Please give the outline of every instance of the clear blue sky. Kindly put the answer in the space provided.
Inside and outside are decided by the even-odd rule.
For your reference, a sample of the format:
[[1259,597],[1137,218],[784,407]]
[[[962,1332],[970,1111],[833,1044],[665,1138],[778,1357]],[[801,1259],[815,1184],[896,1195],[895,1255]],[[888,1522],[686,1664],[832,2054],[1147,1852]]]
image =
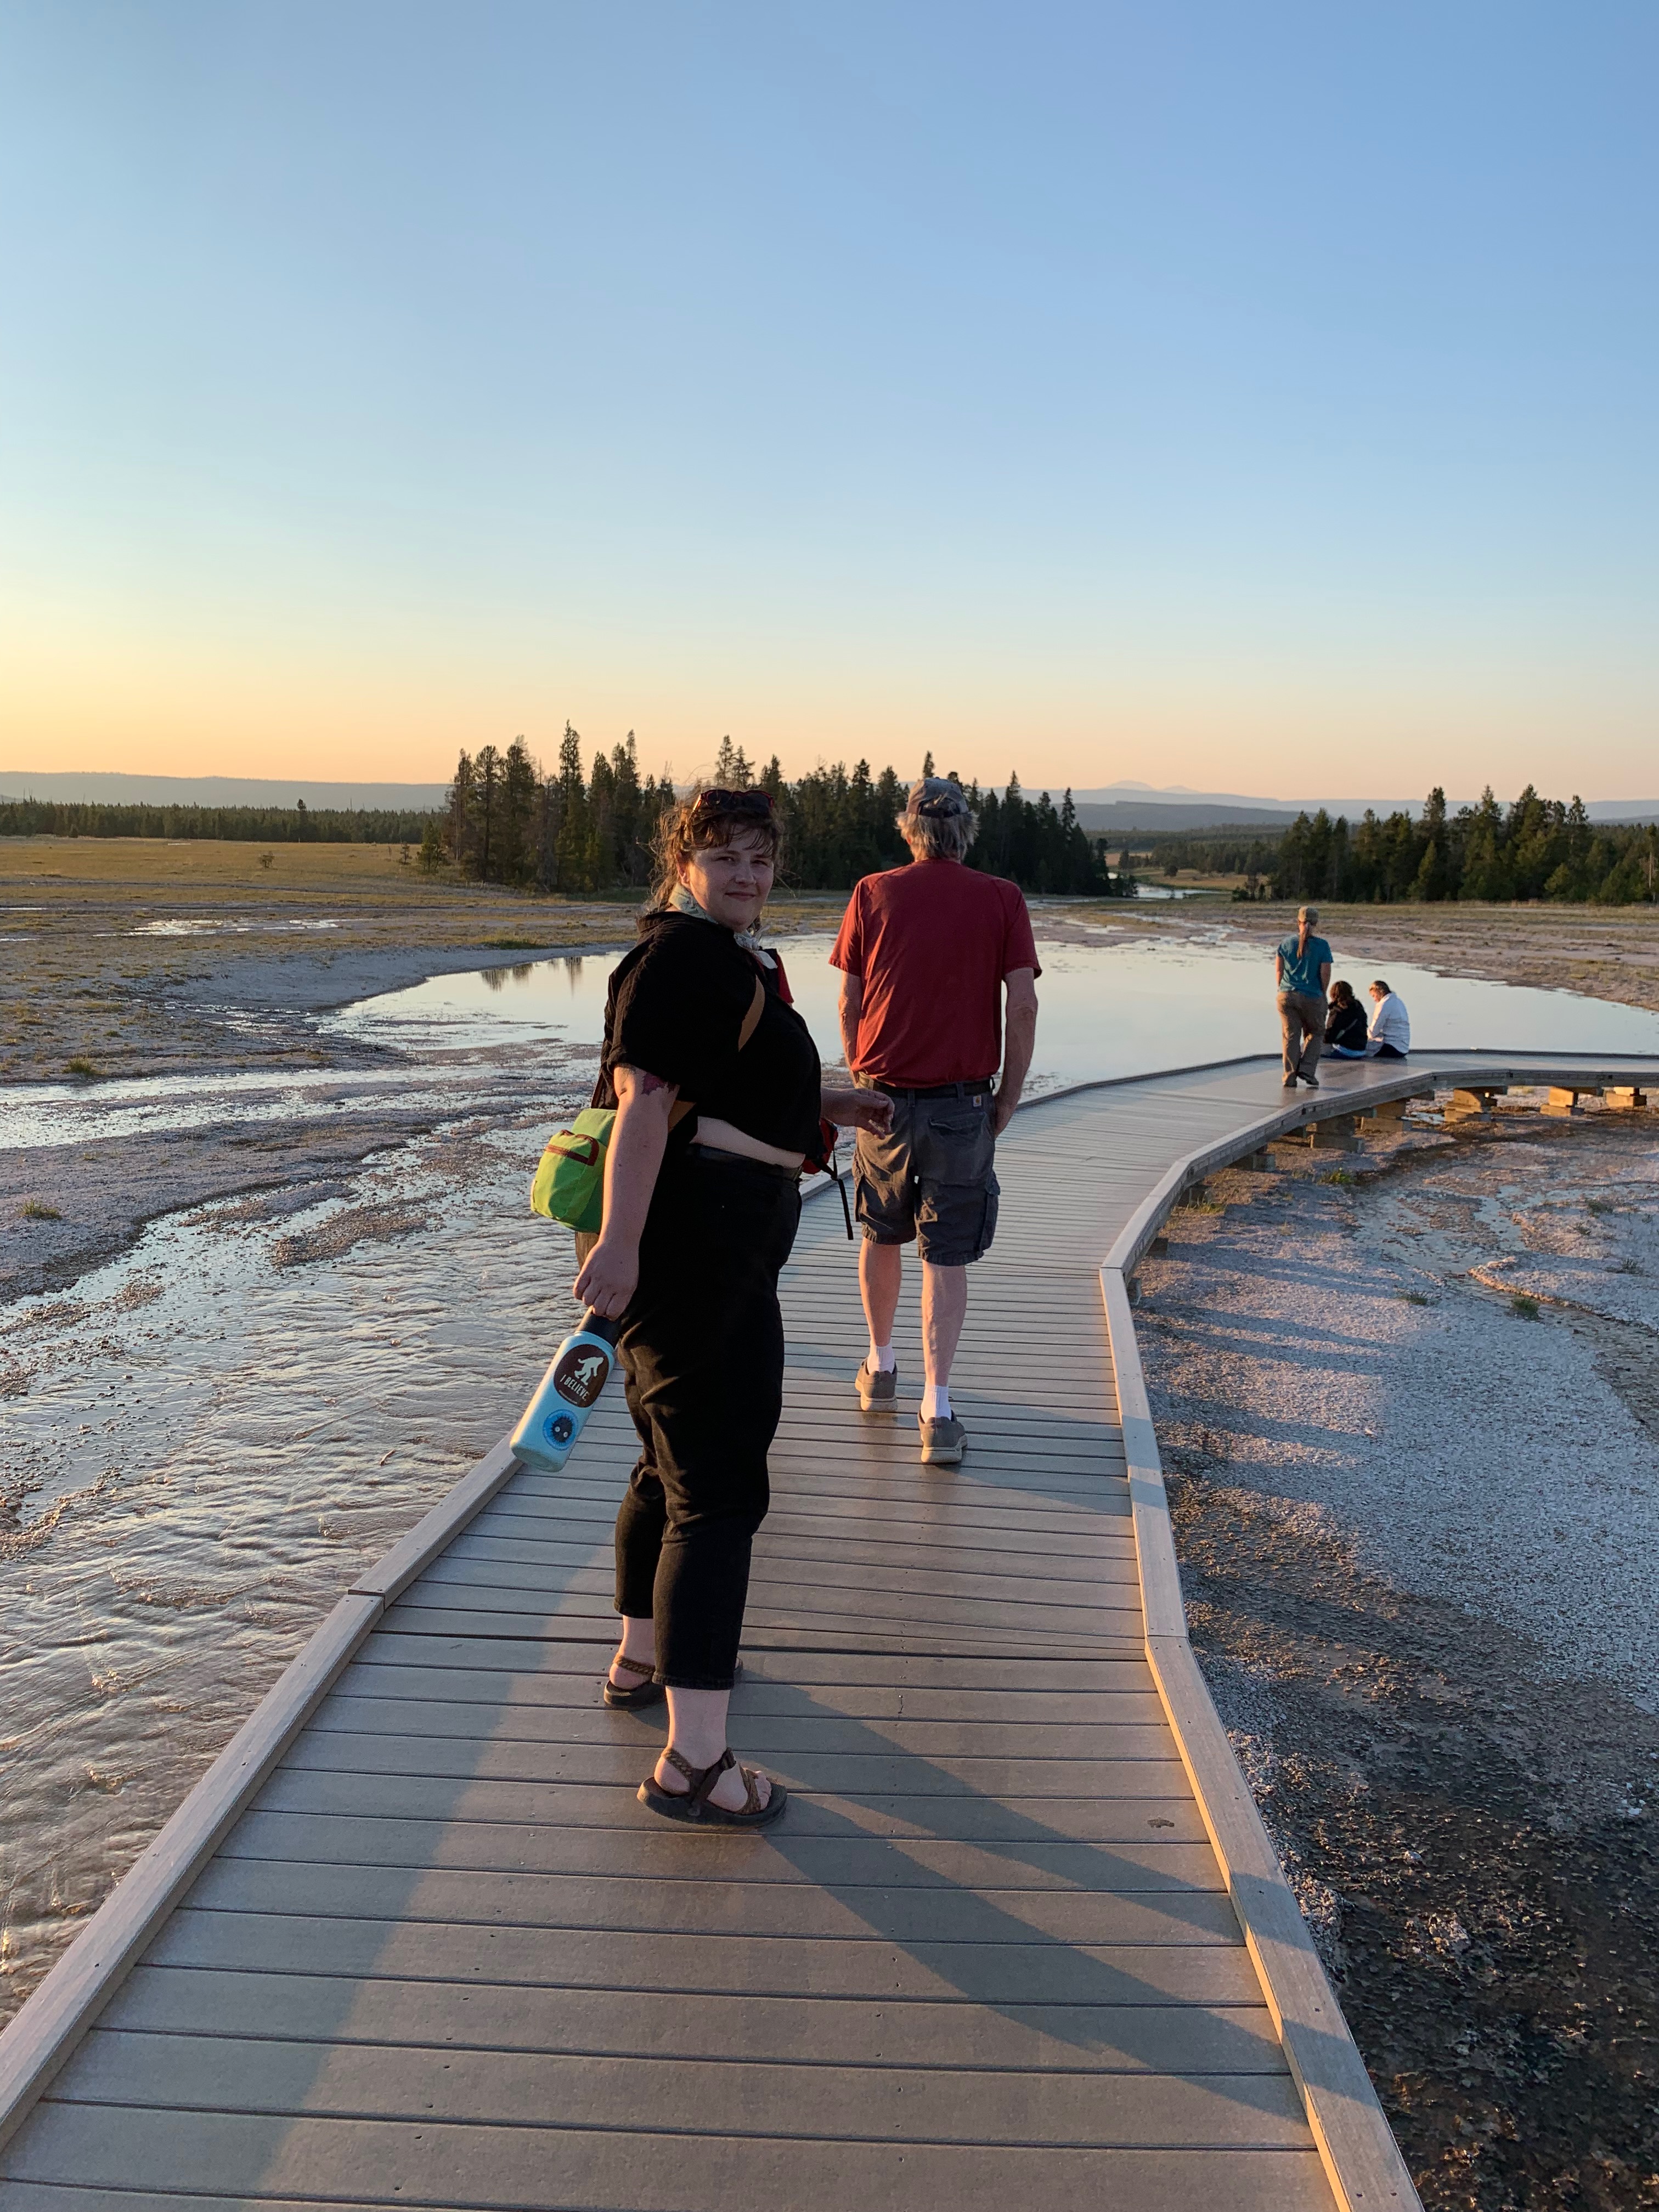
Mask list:
[[637,728],[647,759],[691,772],[726,731],[793,768],[860,751],[910,770],[926,745],[984,776],[1301,793],[1521,784],[1605,797],[1656,795],[1657,9],[1637,5],[658,6],[9,0],[0,16],[0,183],[6,301],[0,329],[0,765],[434,778],[462,745],[524,733],[549,754],[568,714],[590,740]]

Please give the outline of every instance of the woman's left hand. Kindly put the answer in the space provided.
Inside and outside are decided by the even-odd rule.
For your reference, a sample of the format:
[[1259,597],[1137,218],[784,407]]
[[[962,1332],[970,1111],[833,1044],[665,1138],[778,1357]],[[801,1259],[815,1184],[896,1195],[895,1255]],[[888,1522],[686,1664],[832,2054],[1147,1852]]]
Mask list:
[[841,1127],[859,1127],[879,1135],[888,1133],[892,1121],[892,1099],[880,1090],[850,1085],[824,1086],[821,1092],[821,1111],[823,1117]]

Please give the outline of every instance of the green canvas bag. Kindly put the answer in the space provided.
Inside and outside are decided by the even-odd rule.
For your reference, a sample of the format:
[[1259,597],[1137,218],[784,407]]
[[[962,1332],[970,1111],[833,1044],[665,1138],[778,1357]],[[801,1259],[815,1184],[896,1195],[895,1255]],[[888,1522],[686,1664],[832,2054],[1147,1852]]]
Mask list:
[[563,1222],[580,1233],[596,1233],[602,1225],[605,1156],[616,1119],[616,1109],[588,1108],[576,1115],[573,1128],[556,1132],[546,1145],[533,1180],[531,1201],[533,1212]]
[[[572,1127],[555,1133],[545,1147],[532,1182],[531,1202],[533,1212],[569,1225],[578,1235],[596,1236],[602,1227],[606,1155],[617,1115],[615,1108],[589,1107],[577,1115]],[[752,1003],[740,1027],[738,1050],[743,1050],[752,1037],[765,1006],[765,985],[757,977]],[[694,1102],[678,1099],[669,1115],[670,1130],[696,1109]]]

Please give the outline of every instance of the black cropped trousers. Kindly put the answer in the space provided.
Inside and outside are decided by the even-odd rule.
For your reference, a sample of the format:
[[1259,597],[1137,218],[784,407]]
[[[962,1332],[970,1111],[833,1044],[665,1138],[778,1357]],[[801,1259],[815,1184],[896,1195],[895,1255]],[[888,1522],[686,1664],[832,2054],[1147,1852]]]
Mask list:
[[781,1412],[785,1341],[776,1287],[799,1225],[798,1182],[757,1163],[690,1150],[665,1162],[641,1239],[640,1285],[623,1316],[617,1349],[627,1376],[627,1400],[641,1449],[616,1523],[616,1610],[628,1616],[655,1618],[658,1680],[671,1687],[722,1690],[732,1685],[745,1607],[752,1539],[769,1505],[768,1455]]

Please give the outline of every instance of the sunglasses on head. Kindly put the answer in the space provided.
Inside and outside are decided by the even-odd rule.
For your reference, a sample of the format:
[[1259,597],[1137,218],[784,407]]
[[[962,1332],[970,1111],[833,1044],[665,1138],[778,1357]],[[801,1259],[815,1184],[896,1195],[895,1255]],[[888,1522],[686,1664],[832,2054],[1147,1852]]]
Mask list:
[[719,813],[745,814],[764,818],[771,816],[774,810],[771,794],[759,787],[738,791],[715,787],[705,789],[697,795],[692,809],[694,817]]

